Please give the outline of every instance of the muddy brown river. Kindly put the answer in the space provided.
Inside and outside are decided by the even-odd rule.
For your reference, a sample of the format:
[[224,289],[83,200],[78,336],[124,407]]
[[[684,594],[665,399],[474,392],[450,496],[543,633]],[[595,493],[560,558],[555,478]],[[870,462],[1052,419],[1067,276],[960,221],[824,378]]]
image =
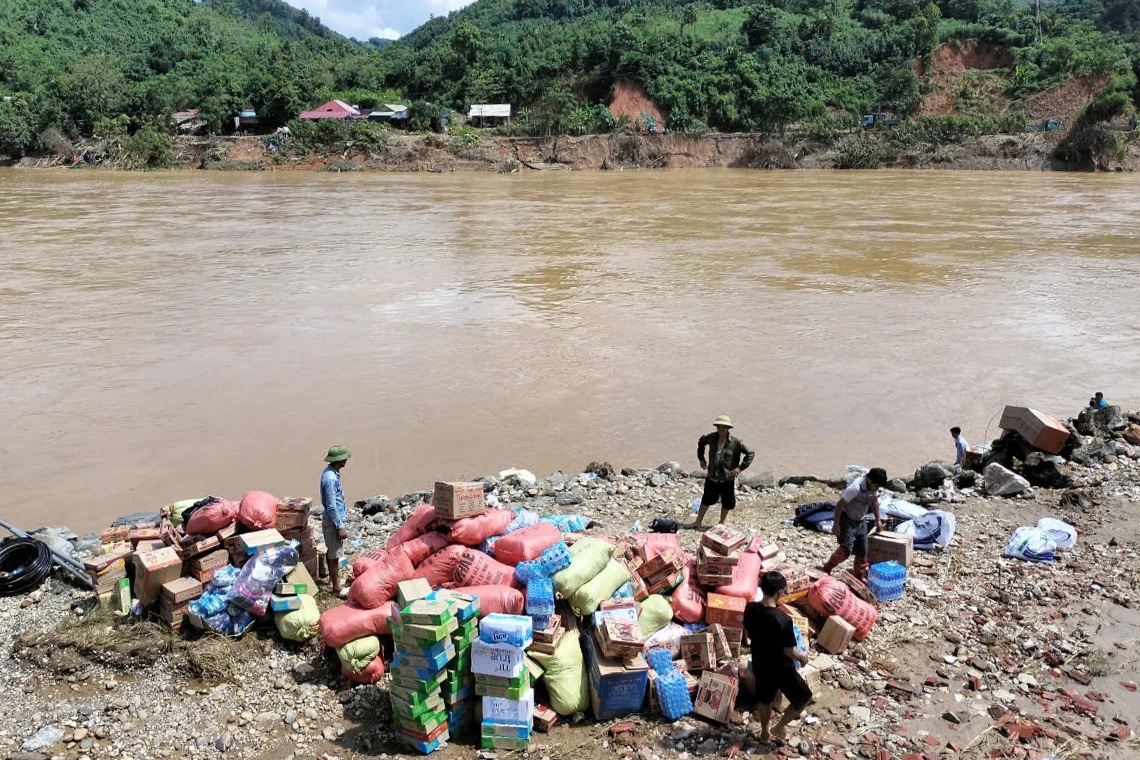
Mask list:
[[731,414],[741,437],[758,449],[756,468],[783,473],[835,474],[848,464],[882,464],[895,474],[954,451],[946,428],[959,423],[970,443],[996,434],[994,417],[1005,403],[1028,404],[1061,415],[1074,414],[1096,389],[1130,409],[1140,405],[1140,178],[1049,174],[756,172],[725,170],[495,175],[154,174],[2,170],[0,182],[0,515],[28,529],[49,523],[94,530],[118,515],[208,493],[236,498],[249,489],[314,496],[327,446],[341,442],[355,453],[344,477],[347,498],[428,488],[435,479],[464,478],[520,465],[541,475],[605,459],[619,466],[652,466],[673,458],[695,469],[695,443],[717,414]]

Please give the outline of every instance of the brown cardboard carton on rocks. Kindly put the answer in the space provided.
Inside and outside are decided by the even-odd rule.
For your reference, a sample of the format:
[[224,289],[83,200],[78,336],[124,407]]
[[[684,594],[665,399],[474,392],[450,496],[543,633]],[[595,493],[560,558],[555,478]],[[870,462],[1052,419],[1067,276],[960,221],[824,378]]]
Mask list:
[[868,560],[870,564],[875,564],[888,561],[894,561],[905,567],[909,567],[913,561],[913,535],[887,531],[872,533],[868,538]]
[[1025,407],[1006,406],[999,422],[1000,429],[1017,432],[1034,447],[1051,454],[1057,454],[1062,450],[1070,435],[1068,429],[1058,420],[1039,411]]
[[180,577],[182,569],[182,560],[173,548],[166,547],[152,552],[135,553],[134,557],[136,568],[135,596],[147,607],[158,599],[163,585]]
[[851,624],[836,615],[832,615],[827,619],[816,640],[820,647],[831,654],[841,654],[852,639],[855,629]]
[[701,676],[698,686],[696,699],[694,701],[694,713],[716,722],[723,723],[728,723],[731,719],[739,687],[737,679],[720,673],[706,672]]
[[719,623],[708,626],[708,632],[712,638],[714,654],[718,663],[727,662],[731,656],[731,651],[724,627]]
[[445,519],[452,520],[484,514],[486,510],[485,503],[484,489],[482,483],[474,482],[435,482],[433,505],[436,516]]

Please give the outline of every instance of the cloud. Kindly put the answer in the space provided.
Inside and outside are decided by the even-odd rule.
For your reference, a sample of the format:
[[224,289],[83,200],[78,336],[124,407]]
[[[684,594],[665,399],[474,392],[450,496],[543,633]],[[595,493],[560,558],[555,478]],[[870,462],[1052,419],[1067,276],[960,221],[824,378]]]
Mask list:
[[311,15],[319,17],[324,24],[344,35],[360,39],[366,39],[374,37],[395,38],[411,31],[426,21],[433,15],[440,16],[466,6],[472,0],[286,0],[290,5],[307,10]]

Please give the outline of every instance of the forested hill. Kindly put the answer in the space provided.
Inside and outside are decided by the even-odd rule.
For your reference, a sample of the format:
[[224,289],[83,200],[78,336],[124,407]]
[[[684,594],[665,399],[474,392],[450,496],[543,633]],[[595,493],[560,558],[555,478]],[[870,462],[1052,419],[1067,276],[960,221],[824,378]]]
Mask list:
[[509,102],[529,108],[556,129],[583,129],[606,114],[587,105],[604,101],[617,78],[627,78],[642,85],[677,129],[761,130],[839,110],[855,115],[875,103],[903,115],[917,109],[924,83],[911,74],[915,61],[946,40],[974,38],[1011,50],[1015,62],[1007,93],[1013,100],[1058,84],[1070,77],[1095,73],[1118,77],[1111,87],[1132,94],[1133,71],[1140,59],[1140,4],[1135,0],[1076,0],[1060,3],[1043,0],[1039,26],[1032,5],[1009,0],[591,0],[481,0],[458,12],[433,20],[388,48],[385,63],[389,84],[456,108],[471,102]]
[[166,130],[172,111],[197,107],[215,130],[227,124],[242,106],[252,101],[269,124],[285,122],[312,104],[312,98],[350,87],[369,70],[369,82],[378,80],[374,50],[335,34],[310,15],[278,0],[1,0],[0,5],[0,97],[0,153],[30,149],[45,129],[56,129],[71,137],[139,130],[151,124]]

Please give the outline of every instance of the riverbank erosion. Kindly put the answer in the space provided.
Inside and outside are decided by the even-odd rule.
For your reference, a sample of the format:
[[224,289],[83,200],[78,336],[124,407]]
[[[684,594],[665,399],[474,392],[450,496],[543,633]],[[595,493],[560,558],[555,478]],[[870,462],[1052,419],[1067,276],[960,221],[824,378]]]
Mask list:
[[[1140,424],[1129,414],[1111,431],[1086,414],[1064,463],[1029,453],[1023,462],[1012,444],[992,452],[1034,484],[987,472],[985,482],[932,463],[890,484],[900,498],[955,514],[957,533],[947,549],[917,552],[904,597],[881,607],[871,635],[836,655],[815,654],[822,687],[789,746],[777,751],[758,742],[759,724],[719,725],[690,716],[672,724],[648,713],[614,721],[564,720],[531,741],[530,758],[588,756],[654,760],[776,754],[787,757],[1046,757],[1128,758],[1140,751],[1136,737],[1140,556],[1134,525],[1140,514]],[[116,625],[91,597],[54,578],[32,595],[0,599],[0,621],[11,634],[0,640],[0,687],[16,696],[0,705],[0,753],[12,758],[209,757],[268,758],[406,756],[394,735],[387,683],[352,687],[318,642],[295,644],[276,639],[272,626],[254,628],[238,641],[203,634],[173,635],[149,623]],[[661,516],[687,522],[692,500],[701,493],[703,475],[670,462],[653,469],[622,469],[592,462],[583,473],[557,472],[541,479],[519,470],[482,480],[505,508],[525,508],[542,515],[571,512],[590,518],[590,534],[613,537]],[[747,472],[729,524],[777,545],[795,564],[818,565],[833,551],[834,538],[790,524],[797,506],[835,499],[851,475],[784,477]],[[415,492],[396,498],[375,496],[350,506],[351,552],[360,554],[383,546],[429,493]],[[1062,519],[1080,532],[1075,546],[1040,565],[1002,557],[1012,531],[1046,516]],[[441,752],[444,758],[474,758],[479,751],[458,740]],[[681,546],[695,553],[700,533],[682,530]],[[29,741],[45,730],[55,740],[44,746]],[[323,596],[322,608],[340,603]]]
[[227,171],[423,172],[468,171],[506,173],[561,170],[618,170],[663,168],[872,169],[876,168],[1050,171],[1135,171],[1140,169],[1140,133],[1098,130],[1075,133],[1036,131],[984,134],[993,127],[953,117],[929,117],[911,125],[873,130],[815,134],[789,131],[785,134],[658,134],[618,133],[580,136],[512,137],[472,134],[452,135],[384,133],[382,140],[365,142],[350,140],[315,143],[288,137],[173,137],[168,155],[132,156],[118,140],[95,140],[76,143],[72,154],[27,157],[18,165],[33,168],[201,169]]

